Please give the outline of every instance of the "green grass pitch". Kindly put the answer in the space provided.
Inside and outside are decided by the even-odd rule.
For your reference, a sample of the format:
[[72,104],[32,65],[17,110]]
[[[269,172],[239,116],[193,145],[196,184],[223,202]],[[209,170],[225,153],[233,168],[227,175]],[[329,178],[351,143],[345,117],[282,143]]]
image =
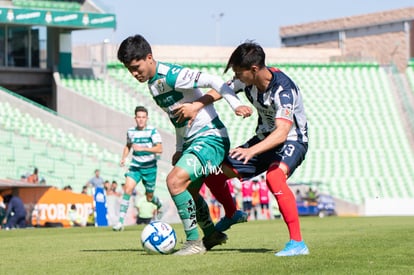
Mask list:
[[[229,239],[226,244],[214,248],[205,255],[186,256],[160,255],[148,255],[140,246],[140,236],[143,226],[130,226],[123,232],[112,232],[111,227],[99,228],[40,228],[20,230],[0,231],[0,274],[204,274],[350,274],[414,274],[414,217],[331,217],[325,218],[307,217],[301,219],[301,223],[303,236],[310,250],[310,255],[294,257],[275,257],[273,253],[283,248],[288,239],[287,228],[282,220],[254,221],[234,226],[227,232]],[[182,224],[174,224],[178,239],[176,249],[180,247],[184,239]]]

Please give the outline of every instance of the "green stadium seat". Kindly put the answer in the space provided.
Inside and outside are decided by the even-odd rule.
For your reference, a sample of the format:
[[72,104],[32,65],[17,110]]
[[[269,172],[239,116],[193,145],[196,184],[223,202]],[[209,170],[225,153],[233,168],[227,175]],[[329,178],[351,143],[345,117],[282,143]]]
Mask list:
[[[376,64],[368,63],[338,63],[336,64],[278,64],[277,66],[294,79],[301,88],[304,98],[306,111],[309,121],[310,144],[306,159],[288,181],[293,182],[322,182],[318,188],[320,192],[326,191],[337,197],[351,202],[360,203],[369,198],[414,198],[414,187],[412,183],[414,178],[414,154],[406,136],[386,72]],[[40,123],[23,112],[5,103],[0,103],[0,148],[13,146],[18,148],[14,136],[20,136],[19,144],[25,144],[29,155],[40,155],[45,152],[53,164],[61,166],[55,181],[68,180],[72,177],[70,165],[76,166],[75,180],[79,186],[89,179],[96,163],[100,163],[107,177],[119,176],[119,182],[123,181],[123,171],[118,167],[119,155],[110,153],[96,145],[77,140],[74,136],[52,127],[44,122]],[[147,102],[151,113],[151,124],[173,132],[172,126],[162,111],[154,104],[145,84],[138,83],[124,67],[116,64],[108,67],[108,79],[99,79],[79,78],[72,76],[61,76],[62,85],[120,112],[130,115],[137,102]],[[228,128],[232,147],[242,144],[254,133],[257,119],[256,112],[252,118],[244,119],[235,116],[225,100],[214,103],[220,117]],[[0,155],[1,169],[9,170],[16,164],[12,161],[6,162],[6,158],[16,158],[24,164],[33,165],[33,158],[20,159],[23,149],[18,149],[13,152],[9,149],[4,159]],[[192,63],[190,67],[221,76],[226,80],[231,78],[231,73],[222,75],[224,64],[208,64]],[[66,169],[57,154],[51,153],[52,146],[60,146],[55,140],[63,140],[71,146],[59,147],[59,152],[64,152]],[[37,128],[28,128],[29,135],[23,136],[21,129],[26,126],[25,121],[31,121]],[[407,79],[414,82],[414,65],[407,68]],[[162,164],[166,166],[160,172],[159,180],[165,181],[168,165]],[[14,177],[18,176],[16,167],[13,172],[6,174]],[[244,96],[240,95],[242,101],[248,104]],[[36,144],[43,141],[44,145]],[[49,141],[48,146],[44,141]]]

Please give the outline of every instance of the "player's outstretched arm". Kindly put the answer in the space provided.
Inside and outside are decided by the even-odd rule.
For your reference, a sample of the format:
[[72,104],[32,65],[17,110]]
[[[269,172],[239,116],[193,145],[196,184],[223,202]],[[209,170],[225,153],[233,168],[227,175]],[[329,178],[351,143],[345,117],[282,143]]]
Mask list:
[[[188,120],[188,126],[191,126],[192,121],[194,120],[198,112],[204,107],[216,101],[221,99],[223,97],[216,91],[212,89],[205,94],[201,97],[195,101],[191,103],[185,103],[181,105],[174,110],[174,115],[178,116],[177,122],[179,123]],[[251,116],[252,110],[249,106],[241,105],[235,108],[235,114],[244,118]]]
[[174,109],[174,114],[177,118],[177,122],[180,123],[186,121],[184,120],[188,120],[188,126],[190,126],[198,113],[203,107],[213,103],[214,102],[220,99],[221,99],[221,95],[214,90],[209,90],[208,92],[193,102],[181,104],[180,106]]

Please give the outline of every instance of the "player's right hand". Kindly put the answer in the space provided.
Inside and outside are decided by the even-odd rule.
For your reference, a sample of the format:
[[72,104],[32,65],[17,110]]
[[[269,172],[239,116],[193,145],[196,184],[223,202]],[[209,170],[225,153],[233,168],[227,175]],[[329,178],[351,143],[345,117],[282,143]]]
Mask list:
[[120,167],[124,167],[125,165],[125,159],[121,159],[120,163]]
[[200,109],[201,108],[193,103],[183,103],[178,107],[174,109],[174,114],[177,118],[176,121],[177,123],[181,123],[187,120],[188,120],[188,126],[189,128],[197,115]]
[[250,117],[252,115],[253,111],[251,107],[244,105],[240,105],[242,106],[238,106],[235,110],[235,114],[238,116],[242,116],[243,118]]

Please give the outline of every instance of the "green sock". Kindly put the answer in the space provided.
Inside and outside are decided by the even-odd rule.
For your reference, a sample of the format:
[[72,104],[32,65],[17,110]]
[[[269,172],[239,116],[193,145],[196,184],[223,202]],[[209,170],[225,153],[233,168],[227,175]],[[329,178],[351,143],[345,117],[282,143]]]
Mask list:
[[158,207],[156,208],[159,209],[163,206],[162,205],[161,200],[156,196],[153,196],[151,202]]
[[130,195],[126,193],[124,193],[122,197],[122,200],[120,206],[119,219],[119,223],[123,224],[124,223],[124,219],[128,209],[129,205]]
[[186,236],[186,240],[199,240],[199,235],[197,225],[196,212],[196,208],[195,203],[190,193],[186,190],[179,194],[171,197],[173,200],[177,208],[178,212],[183,224]]
[[203,197],[199,194],[196,200],[196,213],[197,221],[202,230],[204,234],[204,236],[208,236],[214,232],[215,230],[214,223],[213,223],[210,215],[209,208]]

